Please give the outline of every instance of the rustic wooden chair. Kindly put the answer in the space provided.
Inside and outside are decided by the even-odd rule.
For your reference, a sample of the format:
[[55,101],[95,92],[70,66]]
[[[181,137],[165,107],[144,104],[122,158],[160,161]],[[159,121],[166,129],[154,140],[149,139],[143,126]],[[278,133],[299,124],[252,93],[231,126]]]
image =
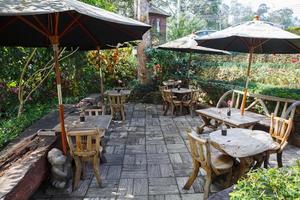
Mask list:
[[283,150],[288,143],[288,140],[293,124],[292,118],[286,119],[278,117],[274,117],[273,113],[272,115],[271,113],[271,123],[269,132],[273,139],[275,143],[274,147],[276,147],[274,150],[268,151],[264,164],[264,167],[267,168],[269,163],[269,155],[275,153],[277,153],[277,159],[278,167],[282,167],[283,166],[282,161],[282,154]]
[[124,106],[125,102],[125,96],[117,94],[113,95],[108,95],[110,104],[111,112],[112,117],[115,117],[117,113],[121,113],[120,114],[123,122],[125,119],[125,110]]
[[211,152],[210,144],[209,140],[203,139],[198,136],[196,132],[189,130],[187,132],[189,139],[190,145],[190,149],[193,161],[193,171],[191,175],[183,188],[184,190],[189,190],[191,186],[197,177],[200,167],[206,171],[205,183],[204,188],[204,199],[207,199],[210,191],[210,187],[212,179],[212,176],[228,173],[226,183],[228,187],[231,181],[233,161],[231,157],[224,154],[216,150],[219,153]]
[[164,90],[167,90],[169,88],[166,86],[159,86],[159,91],[160,91],[163,102],[163,111],[165,111],[167,104],[166,98],[165,95]]
[[183,97],[182,102],[183,107],[185,107],[189,109],[191,115],[193,116],[194,114],[195,107],[198,101],[199,95],[199,90],[193,90],[191,93]]
[[167,107],[164,114],[165,115],[171,105],[171,112],[174,117],[175,109],[175,108],[179,108],[180,112],[181,115],[182,113],[182,101],[181,101],[174,99],[174,96],[172,92],[170,91],[172,90],[164,90],[164,95],[165,93],[166,100],[168,104],[167,103]]
[[101,153],[103,149],[100,145],[101,135],[100,130],[94,129],[93,130],[89,129],[77,129],[79,130],[67,131],[67,140],[70,150],[71,155],[74,159],[76,167],[76,170],[73,183],[73,190],[75,190],[79,183],[82,173],[85,174],[85,168],[86,162],[91,160],[93,163],[93,168],[95,176],[100,187],[101,187],[100,168],[99,162],[100,162],[99,158]]
[[98,109],[85,109],[84,111],[84,115],[87,116],[96,116],[103,115],[104,114],[102,109],[96,108]]

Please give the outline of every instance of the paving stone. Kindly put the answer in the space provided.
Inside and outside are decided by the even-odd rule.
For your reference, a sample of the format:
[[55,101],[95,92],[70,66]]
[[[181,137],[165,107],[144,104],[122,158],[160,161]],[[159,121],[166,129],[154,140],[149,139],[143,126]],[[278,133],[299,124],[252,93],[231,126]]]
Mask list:
[[174,177],[174,174],[173,169],[171,164],[160,164],[160,169],[162,178],[163,177]]
[[161,173],[160,166],[159,164],[148,164],[148,177],[162,177]]
[[104,154],[107,161],[105,164],[106,165],[122,165],[123,161],[124,155],[116,154]]
[[181,200],[181,198],[179,194],[174,194],[176,195],[165,195],[165,200]]
[[126,148],[125,153],[128,154],[133,154],[142,153],[146,153],[146,146],[144,145],[126,145]]
[[149,193],[150,195],[163,194],[175,194],[179,193],[175,178],[149,178]]
[[182,152],[188,152],[187,148],[185,144],[167,144],[167,148],[169,153]]
[[171,153],[169,154],[171,162],[171,163],[175,163],[173,164],[179,163],[183,163],[182,159],[179,153]]
[[108,170],[107,176],[106,177],[108,180],[119,179],[121,174],[121,171],[122,167],[120,166],[110,166]]
[[182,195],[182,200],[197,200],[205,198],[203,197],[205,196],[201,193],[198,193],[194,194],[182,194],[181,197]]
[[148,195],[148,179],[144,179],[146,178],[142,179],[134,179],[134,187],[133,194],[136,195]]
[[166,164],[170,163],[170,160],[168,154],[164,153],[159,153],[161,154],[147,154],[147,163],[150,164],[156,164],[154,163],[161,164]]
[[183,188],[186,183],[188,179],[188,177],[177,177],[176,179],[178,186],[180,194],[181,193],[185,193],[183,194],[188,193],[194,193],[194,188],[192,187],[188,190],[184,190]]
[[129,196],[127,197],[132,196],[133,196],[133,179],[120,179],[118,191],[118,194],[122,197]]
[[146,139],[145,141],[145,136],[141,135],[140,136],[128,137],[126,143],[128,145],[145,145]]
[[165,196],[163,195],[150,195],[149,198],[149,200],[165,200]]
[[142,164],[144,165],[124,165],[122,171],[121,177],[124,178],[147,178],[147,169],[146,165]]
[[117,195],[119,180],[102,180],[102,187],[90,187],[87,192],[86,197],[90,197],[88,198],[95,197],[102,197],[110,199],[111,198],[115,198],[118,194]]

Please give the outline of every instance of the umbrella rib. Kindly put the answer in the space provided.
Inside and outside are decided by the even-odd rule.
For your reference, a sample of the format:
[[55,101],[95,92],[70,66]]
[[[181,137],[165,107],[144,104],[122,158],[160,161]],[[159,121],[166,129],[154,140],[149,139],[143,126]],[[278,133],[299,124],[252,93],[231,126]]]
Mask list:
[[43,31],[49,35],[51,35],[49,31],[42,23],[36,16],[35,14],[33,17],[40,26],[42,30],[43,28]]
[[237,40],[237,37],[235,37],[231,42],[227,44],[227,47],[226,45],[224,49],[223,47],[223,50],[228,50],[228,48],[232,45],[235,40]]
[[17,18],[18,18],[22,21],[27,24],[34,29],[42,34],[47,37],[48,37],[50,36],[34,24],[29,21],[23,17],[21,16],[17,16]]
[[[94,42],[96,46],[100,44],[99,43],[101,44],[101,42],[98,42],[95,38],[88,30],[80,21],[76,21],[77,23],[81,28],[88,36],[92,41],[93,39],[93,43]],[[69,13],[68,13],[74,20],[75,18],[75,17]]]
[[0,26],[0,30],[4,30],[5,27],[12,23],[16,21],[18,19],[15,17],[11,19],[5,23]]
[[[80,14],[77,18],[76,16],[76,19],[75,19],[71,22],[70,23],[65,29],[59,36],[60,37],[62,37],[73,28],[76,26],[72,26],[75,24],[73,23],[76,23],[78,21],[81,16]],[[77,27],[78,24],[76,24]]]
[[300,48],[296,46],[289,41],[288,40],[284,40],[287,44],[288,42],[288,45],[297,50],[297,52],[298,50],[300,54]]

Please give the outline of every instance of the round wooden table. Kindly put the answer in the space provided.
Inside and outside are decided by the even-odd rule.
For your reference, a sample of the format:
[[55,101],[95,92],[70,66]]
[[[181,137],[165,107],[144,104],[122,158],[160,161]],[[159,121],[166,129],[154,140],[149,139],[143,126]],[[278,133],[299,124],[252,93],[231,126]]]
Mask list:
[[270,150],[273,150],[279,147],[279,144],[274,141],[269,133],[263,131],[257,130],[246,129],[238,128],[231,129],[227,129],[227,135],[225,136],[221,135],[221,130],[213,131],[215,132],[210,133],[210,139],[212,146],[234,158],[238,158],[240,162],[238,173],[236,179],[242,176],[253,166],[254,162],[261,159],[261,163],[263,161],[265,153]]
[[179,88],[173,88],[172,90],[171,88],[172,93],[177,94],[184,95],[182,94],[187,94],[192,92],[192,90],[187,88],[183,88],[177,89]]

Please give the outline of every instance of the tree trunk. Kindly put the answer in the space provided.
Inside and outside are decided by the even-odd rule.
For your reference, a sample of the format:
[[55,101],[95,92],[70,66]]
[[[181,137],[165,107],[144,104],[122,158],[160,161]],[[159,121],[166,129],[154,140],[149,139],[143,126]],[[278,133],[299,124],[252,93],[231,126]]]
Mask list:
[[[151,42],[150,31],[149,31],[143,35],[143,40],[139,44],[137,47],[138,70],[138,78],[141,84],[147,84],[149,81],[149,77],[148,75],[149,73],[146,67],[147,59],[147,58],[144,51],[151,46]],[[140,21],[149,24],[149,0],[135,0],[135,6],[134,4],[135,10],[134,8],[135,14],[135,18]]]

